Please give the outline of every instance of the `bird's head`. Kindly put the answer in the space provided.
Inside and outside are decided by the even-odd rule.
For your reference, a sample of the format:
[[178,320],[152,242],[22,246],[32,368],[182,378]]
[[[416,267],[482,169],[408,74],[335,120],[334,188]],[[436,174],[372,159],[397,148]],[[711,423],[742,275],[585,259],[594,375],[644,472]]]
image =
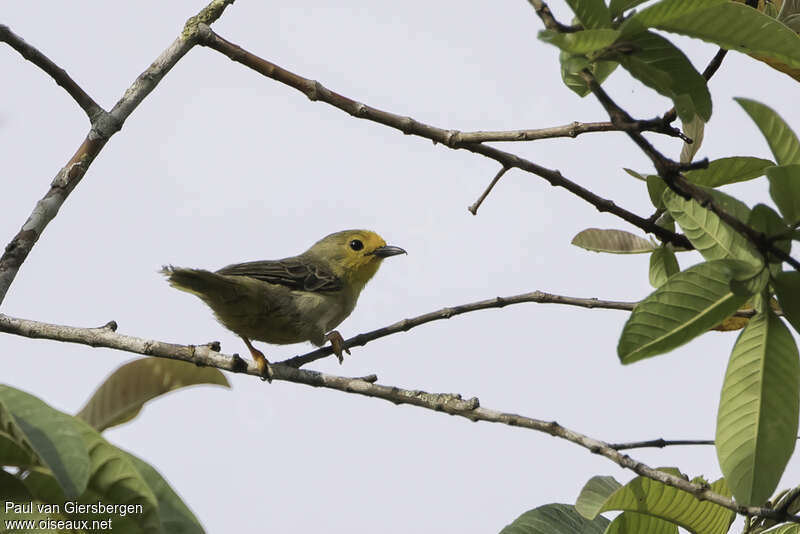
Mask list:
[[346,230],[331,234],[318,241],[304,254],[323,262],[338,276],[345,278],[354,289],[360,291],[364,286],[376,273],[383,259],[392,256],[406,253],[405,249],[395,246],[389,246],[381,236],[374,232],[367,230]]

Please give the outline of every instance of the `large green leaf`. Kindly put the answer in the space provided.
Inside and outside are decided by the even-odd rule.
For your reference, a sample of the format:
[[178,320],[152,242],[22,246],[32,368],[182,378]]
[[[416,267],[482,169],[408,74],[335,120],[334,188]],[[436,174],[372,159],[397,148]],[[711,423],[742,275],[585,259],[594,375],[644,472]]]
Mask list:
[[562,80],[567,87],[581,97],[585,96],[591,92],[580,74],[583,69],[588,69],[600,85],[616,68],[619,63],[610,61],[590,61],[582,55],[571,54],[562,50],[559,55]]
[[625,11],[645,2],[646,0],[611,0],[609,5],[609,9],[613,18],[621,14]]
[[745,224],[749,220],[751,213],[750,208],[743,202],[738,199],[719,190],[703,186],[697,186],[711,196],[714,202],[727,213]]
[[634,534],[638,533],[657,534],[678,534],[678,526],[671,522],[663,520],[653,516],[634,512],[623,512],[615,518],[606,530],[604,534]]
[[773,167],[766,170],[770,185],[770,196],[778,207],[786,222],[793,226],[800,223],[800,164],[793,164]]
[[192,385],[209,384],[230,387],[226,378],[217,368],[201,367],[183,361],[154,358],[143,358],[123,365],[111,374],[95,392],[77,416],[87,422],[99,432],[108,428],[128,421],[137,415],[145,403],[159,396],[174,390]]
[[[88,447],[91,463],[91,476],[87,492],[80,498],[83,503],[95,503],[99,501],[112,504],[141,505],[143,512],[139,514],[134,514],[124,517],[139,528],[141,532],[150,533],[161,532],[158,501],[153,492],[128,455],[111,444],[87,424],[77,420],[82,428],[82,436]],[[114,518],[119,521],[123,518]]]
[[661,287],[671,276],[679,272],[680,268],[678,262],[671,244],[666,243],[653,251],[650,257],[649,268],[649,282],[655,288]]
[[725,0],[662,0],[631,17],[622,27],[623,32],[637,32],[644,28],[654,28],[698,38],[716,44],[721,47],[780,61],[792,67],[800,67],[800,37],[782,23],[741,3],[732,2]]
[[773,161],[752,157],[729,157],[711,161],[707,168],[687,171],[683,174],[690,181],[696,184],[711,187],[715,187],[748,180],[764,175],[767,168],[774,165]]
[[609,523],[608,519],[600,516],[591,520],[587,520],[576,512],[573,506],[566,504],[554,503],[541,506],[526,512],[501,530],[499,534],[603,534]]
[[81,494],[86,488],[90,470],[89,458],[85,444],[73,418],[52,408],[38,398],[9,386],[0,385],[0,429],[15,440],[23,449],[31,449],[45,466],[50,469],[68,497],[75,497]]
[[621,230],[589,228],[578,233],[573,239],[571,244],[591,251],[622,254],[630,254],[647,253],[653,251],[656,247],[653,243],[648,240],[631,233]]
[[784,120],[771,108],[759,102],[743,98],[735,98],[756,124],[764,136],[776,160],[779,165],[788,165],[800,163],[800,142],[796,135]]
[[609,497],[623,486],[611,476],[593,476],[583,487],[576,501],[575,508],[577,512],[587,519],[591,519],[596,517]]
[[793,327],[796,332],[800,335],[800,272],[794,271],[787,271],[779,274],[773,279],[773,283],[777,297],[784,315]]
[[587,28],[605,28],[610,26],[611,22],[611,18],[609,10],[603,0],[565,0],[583,26]]
[[711,98],[705,80],[681,51],[665,38],[651,32],[642,32],[624,37],[617,43],[619,49],[628,48],[625,52],[610,54],[609,58],[616,60],[634,77],[649,87],[672,100],[678,115],[684,123],[693,120],[696,114],[706,121],[710,118],[712,109]]
[[618,345],[618,356],[624,365],[649,357],[668,352],[710,329],[731,315],[747,300],[747,296],[735,294],[729,286],[732,281],[746,273],[752,275],[752,265],[736,260],[716,260],[699,264],[670,277],[668,281],[637,305],[624,326]]
[[621,33],[617,30],[603,28],[601,29],[585,30],[576,32],[564,33],[551,30],[543,30],[539,32],[538,36],[540,40],[554,45],[565,51],[574,54],[585,54],[603,49],[612,44]]
[[694,246],[707,260],[730,258],[743,260],[755,265],[761,263],[760,255],[744,236],[735,231],[710,210],[703,207],[696,201],[692,199],[688,200],[669,190],[665,190],[663,197],[664,203],[669,212],[678,223]]
[[736,341],[728,366],[721,394],[715,443],[720,466],[737,502],[743,505],[763,505],[773,492],[795,447],[800,411],[800,357],[792,335],[783,323],[766,305],[765,311],[751,319]]
[[127,452],[128,458],[152,491],[158,501],[159,515],[163,532],[173,534],[202,534],[204,531],[196,517],[156,469],[149,464]]
[[[784,222],[778,214],[770,207],[764,204],[757,204],[753,209],[747,222],[750,227],[757,231],[761,232],[769,238],[777,239],[772,243],[775,247],[788,254],[791,252],[791,241],[789,237],[791,230]],[[769,261],[775,263],[782,263],[783,260],[776,258],[770,256]],[[779,240],[778,236],[785,236]]]
[[667,189],[667,185],[661,177],[657,175],[647,175],[646,180],[648,194],[655,208],[661,210],[665,209],[663,201],[663,192]]
[[794,523],[790,523],[786,524],[783,524],[769,530],[763,531],[763,534],[800,534],[800,524]]
[[[592,517],[601,512],[615,510],[637,512],[674,523],[696,534],[724,534],[728,529],[735,516],[734,512],[715,504],[697,499],[689,493],[645,477],[637,477],[624,486],[617,489],[607,497],[601,505],[594,507]],[[731,495],[723,478],[710,485],[711,490],[727,496]],[[682,476],[678,470],[673,468],[662,468],[661,471],[677,476]],[[699,477],[692,482],[705,483],[703,479]]]

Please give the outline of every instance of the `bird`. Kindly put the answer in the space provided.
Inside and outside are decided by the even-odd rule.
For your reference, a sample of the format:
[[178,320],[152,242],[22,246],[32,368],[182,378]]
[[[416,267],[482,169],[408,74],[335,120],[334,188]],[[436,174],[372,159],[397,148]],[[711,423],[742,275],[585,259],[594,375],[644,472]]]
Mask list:
[[402,248],[386,244],[385,240],[374,231],[354,229],[328,234],[299,255],[277,260],[266,260],[232,264],[215,271],[166,265],[161,270],[171,287],[196,295],[211,308],[217,320],[226,328],[241,337],[250,352],[263,380],[272,381],[273,373],[269,362],[262,352],[253,346],[252,340],[278,345],[309,341],[317,347],[329,341],[341,365],[344,339],[335,328],[351,314],[364,287],[375,274],[385,258],[406,253]]

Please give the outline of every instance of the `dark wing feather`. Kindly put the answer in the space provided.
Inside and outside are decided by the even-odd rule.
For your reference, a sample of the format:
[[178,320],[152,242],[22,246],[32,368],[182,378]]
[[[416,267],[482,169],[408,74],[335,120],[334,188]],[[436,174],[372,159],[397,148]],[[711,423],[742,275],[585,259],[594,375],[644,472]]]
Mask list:
[[343,286],[341,279],[335,276],[331,271],[320,264],[305,258],[299,257],[273,261],[256,261],[230,265],[218,270],[217,274],[239,276],[246,276],[270,283],[281,285],[297,290],[326,292],[340,290]]

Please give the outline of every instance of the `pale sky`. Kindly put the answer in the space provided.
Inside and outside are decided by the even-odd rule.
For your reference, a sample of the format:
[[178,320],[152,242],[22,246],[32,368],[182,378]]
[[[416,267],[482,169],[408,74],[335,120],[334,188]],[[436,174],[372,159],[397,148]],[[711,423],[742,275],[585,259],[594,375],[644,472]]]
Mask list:
[[[241,340],[218,324],[200,300],[170,288],[157,271],[164,264],[215,269],[234,262],[292,256],[330,232],[351,228],[371,228],[409,254],[389,259],[365,290],[354,313],[338,328],[345,338],[447,306],[538,290],[571,296],[633,301],[648,295],[647,256],[598,255],[569,245],[574,234],[587,227],[638,230],[531,174],[510,170],[474,217],[467,210],[499,168],[495,162],[349,116],[232,62],[215,51],[198,47],[182,59],[111,140],[28,257],[0,310],[14,316],[88,328],[117,320],[120,333],[183,344],[220,340],[224,353],[248,354]],[[209,532],[495,532],[530,508],[552,502],[573,503],[586,479],[608,473],[624,483],[635,475],[568,442],[528,430],[470,421],[407,406],[289,383],[264,383],[252,376],[229,375],[233,390],[204,386],[172,393],[149,404],[135,421],[104,433],[108,440],[148,461],[164,475]],[[594,97],[579,98],[561,83],[556,49],[535,39],[543,25],[527,2],[425,1],[261,2],[238,0],[212,28],[253,53],[359,101],[440,127],[464,130],[510,130],[608,119]],[[650,439],[713,439],[720,388],[735,334],[712,333],[670,354],[622,367],[615,346],[627,313],[525,303],[436,322],[353,349],[341,367],[332,357],[309,367],[350,377],[376,373],[381,384],[480,397],[482,406],[548,420],[608,442]],[[184,0],[168,2],[3,2],[0,20],[62,67],[107,110],[206,2]],[[0,241],[7,244],[87,133],[88,121],[78,106],[44,73],[7,46],[0,47],[0,151],[5,187],[0,199]],[[698,157],[771,156],[762,136],[732,97],[741,95],[773,105],[800,132],[796,81],[754,60],[731,52],[710,85],[715,110]],[[5,335],[0,340],[5,359],[3,382],[37,395],[54,407],[75,414],[107,374],[136,355]],[[566,139],[501,145],[646,217],[652,212],[644,185],[624,174],[622,166],[652,173],[651,165],[623,134],[592,134]],[[654,466],[677,466],[690,475],[721,476],[711,446],[631,451],[632,456]],[[669,109],[669,102],[617,70],[604,86],[635,117],[650,118]],[[717,49],[695,41],[673,38],[701,71]],[[751,205],[768,198],[766,180],[728,189]],[[272,361],[306,353],[311,345],[261,346]],[[677,158],[681,142],[648,134],[666,154]],[[550,4],[560,21],[570,20],[564,1]],[[798,480],[798,461],[791,460],[784,481]],[[683,269],[700,260],[691,252],[678,257]]]

